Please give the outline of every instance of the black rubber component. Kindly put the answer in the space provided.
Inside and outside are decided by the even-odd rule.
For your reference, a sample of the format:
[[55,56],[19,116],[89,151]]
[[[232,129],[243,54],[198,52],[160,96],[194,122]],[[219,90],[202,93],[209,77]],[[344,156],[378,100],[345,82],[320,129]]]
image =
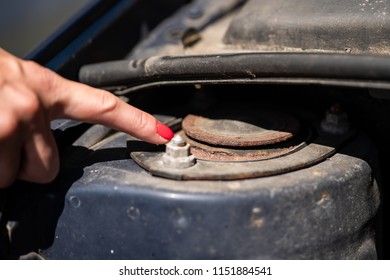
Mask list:
[[[372,171],[366,161],[353,156],[351,151],[370,150],[369,144],[364,137],[360,137],[339,154],[315,166],[287,174],[265,178],[225,182],[197,181],[183,182],[154,177],[142,170],[129,159],[99,162],[99,154],[120,154],[122,142],[127,136],[118,134],[84,161],[83,176],[74,182],[64,198],[64,208],[56,226],[53,244],[40,254],[46,258],[53,259],[263,259],[372,259],[377,257],[376,253],[372,223],[379,201],[377,185],[372,179]],[[52,205],[62,200],[59,192],[54,190],[46,195],[46,204]]]
[[80,81],[98,87],[127,85],[132,86],[147,83],[169,81],[176,81],[176,82],[192,80],[200,81],[215,80],[231,80],[240,79],[244,81],[256,81],[256,79],[269,78],[307,79],[312,83],[320,83],[325,80],[335,83],[342,81],[366,83],[367,86],[379,82],[390,86],[390,57],[334,54],[290,53],[243,53],[241,54],[227,54],[213,55],[152,57],[142,61],[114,61],[87,65],[82,67],[79,74]]

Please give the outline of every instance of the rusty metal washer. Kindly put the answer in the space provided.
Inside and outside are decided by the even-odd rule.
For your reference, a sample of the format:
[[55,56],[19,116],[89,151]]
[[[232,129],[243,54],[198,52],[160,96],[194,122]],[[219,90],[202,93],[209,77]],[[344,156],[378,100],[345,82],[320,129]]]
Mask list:
[[249,147],[221,147],[209,145],[208,144],[193,140],[185,135],[184,131],[179,131],[177,134],[181,136],[190,146],[190,150],[192,155],[199,159],[211,161],[230,161],[235,162],[252,161],[270,159],[289,154],[306,146],[307,142],[311,136],[311,131],[306,127],[302,127],[300,133],[295,137],[283,142],[277,143],[273,145],[268,145]]
[[237,147],[250,147],[275,144],[288,140],[298,133],[300,127],[300,123],[293,115],[286,113],[267,110],[262,109],[254,112],[244,112],[245,116],[234,113],[229,115],[225,114],[218,114],[225,116],[222,118],[217,115],[203,116],[189,115],[184,118],[182,125],[184,131],[186,135],[195,140],[209,144],[218,146]]

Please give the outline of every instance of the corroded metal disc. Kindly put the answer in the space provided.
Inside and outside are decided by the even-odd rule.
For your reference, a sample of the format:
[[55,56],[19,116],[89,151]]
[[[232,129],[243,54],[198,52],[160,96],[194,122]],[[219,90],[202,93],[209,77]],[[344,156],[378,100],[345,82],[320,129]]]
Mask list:
[[183,131],[178,132],[177,134],[182,136],[185,141],[190,145],[191,154],[195,156],[195,158],[210,161],[216,161],[237,162],[263,160],[280,157],[296,151],[306,146],[307,142],[311,135],[311,131],[305,128],[295,137],[283,142],[278,143],[271,145],[248,147],[231,147],[215,146],[200,142],[194,140],[185,135]]
[[298,120],[292,115],[287,113],[267,110],[262,109],[254,112],[230,113],[227,114],[226,112],[204,116],[189,115],[184,118],[182,125],[184,131],[186,135],[195,140],[205,143],[218,146],[237,147],[252,147],[279,143],[287,140],[291,138],[299,132],[300,124]]

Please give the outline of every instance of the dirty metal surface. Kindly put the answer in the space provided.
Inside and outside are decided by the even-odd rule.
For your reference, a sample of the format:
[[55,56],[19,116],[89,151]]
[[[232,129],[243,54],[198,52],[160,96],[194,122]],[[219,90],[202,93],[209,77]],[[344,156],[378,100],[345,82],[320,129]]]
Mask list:
[[203,39],[201,35],[204,29],[233,11],[243,4],[246,0],[226,0],[222,1],[206,0],[195,0],[182,8],[173,16],[167,19],[156,28],[152,30],[148,36],[127,55],[128,59],[140,59],[145,58],[159,54],[176,54],[180,53],[184,54],[185,50]]
[[202,142],[213,145],[233,147],[251,147],[274,144],[288,140],[298,133],[300,127],[300,123],[293,115],[283,112],[272,111],[264,109],[246,111],[244,116],[241,112],[224,112],[222,111],[213,113],[208,116],[187,115],[183,120],[182,126],[185,133],[189,137]]
[[[342,135],[331,135],[323,133],[318,133],[318,136],[305,146],[293,152],[286,155],[266,160],[250,161],[243,162],[213,161],[197,159],[195,166],[184,169],[176,169],[167,167],[162,161],[163,151],[143,150],[141,146],[129,154],[134,161],[153,175],[168,178],[179,180],[233,180],[264,177],[286,173],[308,167],[318,163],[335,154],[338,147],[340,147],[356,133],[354,131],[350,131]],[[132,150],[133,143],[129,143],[129,149]],[[140,141],[135,141],[134,145],[136,145]]]
[[221,162],[200,160],[192,167],[185,169],[173,169],[165,166],[162,160],[163,153],[145,152],[135,152],[131,153],[131,157],[140,165],[149,171],[152,175],[179,180],[231,180],[263,177],[285,173],[313,165],[329,157],[335,153],[335,148],[312,143],[297,152],[281,157],[275,158],[270,160],[243,162],[239,163],[233,162]]

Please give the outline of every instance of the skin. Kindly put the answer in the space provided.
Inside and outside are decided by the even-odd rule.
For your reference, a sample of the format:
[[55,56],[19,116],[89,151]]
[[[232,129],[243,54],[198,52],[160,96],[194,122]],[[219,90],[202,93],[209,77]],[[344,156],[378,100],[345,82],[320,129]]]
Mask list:
[[129,134],[148,142],[158,144],[165,144],[168,140],[160,137],[156,130],[157,120],[151,115],[128,104],[106,91],[65,79],[50,70],[39,65],[34,62],[20,59],[0,48],[0,189],[9,186],[17,179],[38,183],[47,183],[53,180],[59,171],[59,158],[56,144],[50,129],[50,121],[59,118],[66,118],[91,123],[99,123]]

